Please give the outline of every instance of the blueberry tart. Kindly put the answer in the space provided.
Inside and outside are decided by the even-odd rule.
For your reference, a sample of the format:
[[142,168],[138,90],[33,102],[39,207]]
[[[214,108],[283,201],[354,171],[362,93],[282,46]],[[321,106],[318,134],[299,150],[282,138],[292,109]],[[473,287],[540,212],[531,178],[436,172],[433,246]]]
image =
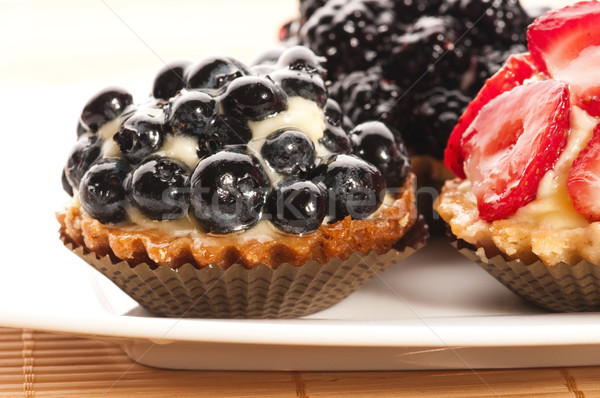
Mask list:
[[305,47],[292,46],[274,58],[248,65],[228,56],[210,56],[196,63],[177,61],[166,64],[157,74],[148,100],[135,104],[127,91],[113,87],[99,92],[86,103],[77,126],[78,137],[63,170],[63,187],[73,197],[64,211],[58,214],[63,241],[151,312],[167,316],[245,317],[296,317],[321,310],[343,299],[371,277],[419,248],[427,235],[415,209],[415,182],[406,148],[389,127],[376,120],[349,126],[339,103],[328,96],[321,59]]

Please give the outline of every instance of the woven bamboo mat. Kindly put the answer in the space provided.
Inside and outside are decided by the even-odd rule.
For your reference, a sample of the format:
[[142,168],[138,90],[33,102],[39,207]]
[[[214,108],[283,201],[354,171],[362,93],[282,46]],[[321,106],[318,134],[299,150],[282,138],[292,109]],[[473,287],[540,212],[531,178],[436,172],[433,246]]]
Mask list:
[[387,397],[440,397],[444,398],[473,397],[511,397],[579,398],[600,396],[600,367],[527,369],[519,370],[397,372],[239,372],[179,371],[156,369],[133,363],[123,352],[118,345],[100,341],[27,330],[0,328],[0,396],[5,397],[134,397],[138,396],[153,397],[183,396],[206,397],[299,397],[303,398],[368,396]]

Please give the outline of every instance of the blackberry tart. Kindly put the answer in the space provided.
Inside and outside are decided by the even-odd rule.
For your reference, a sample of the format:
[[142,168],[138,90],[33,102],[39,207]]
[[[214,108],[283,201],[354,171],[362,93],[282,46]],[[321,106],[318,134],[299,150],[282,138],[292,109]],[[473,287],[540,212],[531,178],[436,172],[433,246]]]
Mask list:
[[157,73],[149,100],[136,104],[129,93],[119,88],[108,88],[93,96],[84,107],[78,125],[78,138],[63,170],[63,187],[73,197],[66,210],[58,214],[63,242],[154,314],[167,316],[226,317],[298,317],[329,307],[353,292],[370,278],[419,248],[427,237],[423,223],[418,222],[414,199],[415,180],[405,146],[383,122],[373,121],[349,127],[339,104],[328,96],[321,60],[305,47],[290,47],[276,57],[249,66],[229,56],[212,56],[195,63],[173,61]]

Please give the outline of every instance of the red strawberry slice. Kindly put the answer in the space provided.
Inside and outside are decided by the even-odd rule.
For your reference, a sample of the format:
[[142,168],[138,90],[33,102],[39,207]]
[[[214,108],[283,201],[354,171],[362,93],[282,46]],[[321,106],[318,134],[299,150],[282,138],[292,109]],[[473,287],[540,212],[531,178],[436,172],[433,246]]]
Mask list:
[[600,125],[597,125],[595,129],[592,137],[588,143],[586,149],[582,150],[574,162],[570,170],[567,182],[567,189],[576,210],[590,221],[600,221]]
[[444,163],[459,178],[465,178],[463,167],[464,158],[462,153],[461,144],[462,136],[484,105],[502,93],[522,84],[524,80],[530,78],[537,73],[537,71],[528,53],[512,55],[508,58],[503,66],[497,73],[490,77],[474,99],[472,100],[454,128],[449,138],[444,154]]
[[600,74],[596,73],[600,62],[600,34],[598,30],[600,23],[600,1],[586,1],[552,11],[536,19],[530,26],[527,33],[528,45],[533,60],[538,68],[555,79],[562,80],[570,84],[570,89],[575,97],[575,104],[581,107],[594,116],[600,116]]
[[491,221],[508,217],[521,207],[535,198],[540,180],[547,171],[552,168],[566,144],[570,125],[569,87],[563,82],[552,80],[546,80],[527,83],[501,94],[482,108],[463,136],[462,142],[463,152],[465,156],[464,169],[472,182],[472,191],[476,197],[481,218],[487,221]]

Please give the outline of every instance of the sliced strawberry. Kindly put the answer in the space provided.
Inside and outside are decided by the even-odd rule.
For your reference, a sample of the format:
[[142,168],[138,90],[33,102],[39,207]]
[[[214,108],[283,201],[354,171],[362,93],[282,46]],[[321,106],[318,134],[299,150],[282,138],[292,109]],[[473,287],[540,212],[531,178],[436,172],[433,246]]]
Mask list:
[[597,68],[600,63],[600,35],[597,30],[600,25],[600,1],[586,1],[552,11],[536,19],[530,26],[527,33],[528,45],[533,60],[538,68],[553,78],[564,81],[570,84],[570,89],[575,97],[575,103],[594,116],[600,116],[600,76],[597,72]]
[[582,150],[574,162],[570,170],[567,182],[567,188],[575,209],[582,215],[591,221],[600,221],[600,125],[597,125],[594,131],[593,136],[588,143],[586,149]]
[[472,182],[472,190],[477,200],[480,218],[489,221],[505,218],[535,198],[540,180],[547,171],[552,168],[566,144],[570,123],[569,88],[563,81],[546,80],[527,83],[502,94],[495,98],[482,108],[463,136],[462,142],[463,152],[465,156],[464,169]]
[[522,84],[527,79],[538,73],[528,53],[512,55],[508,58],[503,66],[497,73],[490,77],[474,99],[472,100],[454,128],[449,138],[444,154],[444,162],[447,167],[454,172],[457,177],[461,178],[465,178],[463,167],[464,158],[462,152],[461,145],[461,141],[463,134],[484,105],[502,93]]

